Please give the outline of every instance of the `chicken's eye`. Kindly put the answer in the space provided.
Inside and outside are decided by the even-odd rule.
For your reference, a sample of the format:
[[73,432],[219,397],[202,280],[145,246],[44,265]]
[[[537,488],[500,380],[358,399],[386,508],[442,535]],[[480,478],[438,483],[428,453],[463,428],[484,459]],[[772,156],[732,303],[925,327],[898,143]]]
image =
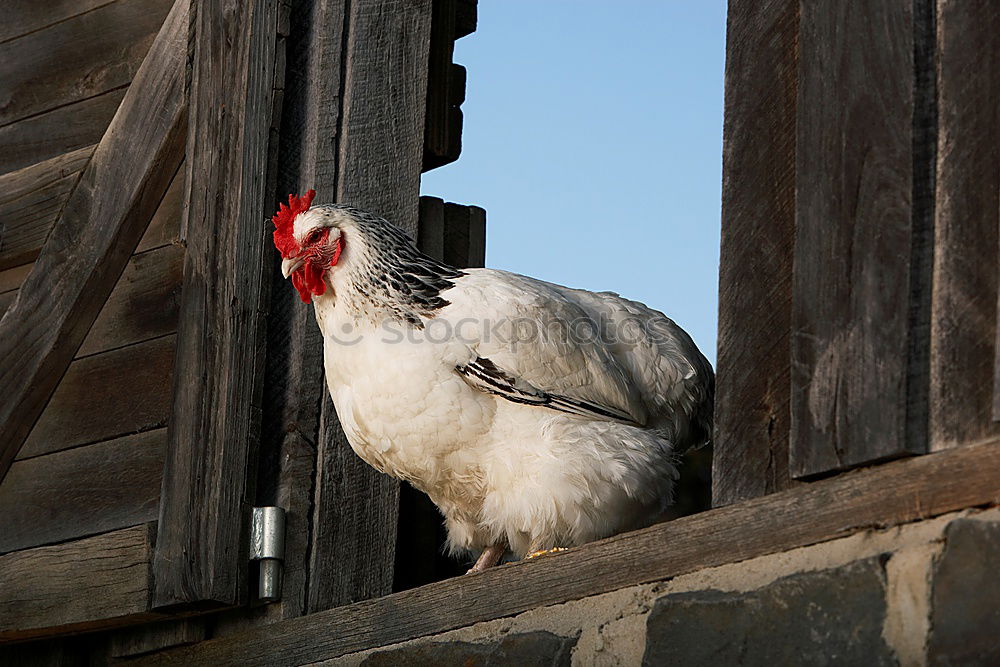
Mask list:
[[305,240],[307,244],[313,244],[319,241],[322,234],[322,229],[317,228],[310,231],[307,236]]

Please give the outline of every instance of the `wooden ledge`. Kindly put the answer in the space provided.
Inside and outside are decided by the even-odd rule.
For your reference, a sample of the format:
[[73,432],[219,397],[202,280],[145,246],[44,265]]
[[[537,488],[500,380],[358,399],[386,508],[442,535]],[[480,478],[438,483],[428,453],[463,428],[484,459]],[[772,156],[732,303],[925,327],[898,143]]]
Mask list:
[[399,593],[253,629],[246,632],[156,654],[138,660],[143,664],[302,664],[387,645],[551,605],[841,537],[863,529],[889,527],[966,508],[1000,503],[1000,441],[991,441],[858,470],[754,500],[701,513],[536,560],[507,565],[479,574],[460,577]]

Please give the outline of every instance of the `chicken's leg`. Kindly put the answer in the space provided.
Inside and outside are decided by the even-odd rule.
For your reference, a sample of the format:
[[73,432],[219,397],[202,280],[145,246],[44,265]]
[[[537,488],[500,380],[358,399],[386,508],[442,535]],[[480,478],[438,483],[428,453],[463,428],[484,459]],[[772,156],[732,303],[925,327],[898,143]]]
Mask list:
[[505,543],[501,542],[492,545],[486,548],[479,557],[474,565],[466,574],[470,574],[483,571],[496,565],[506,550],[507,546]]

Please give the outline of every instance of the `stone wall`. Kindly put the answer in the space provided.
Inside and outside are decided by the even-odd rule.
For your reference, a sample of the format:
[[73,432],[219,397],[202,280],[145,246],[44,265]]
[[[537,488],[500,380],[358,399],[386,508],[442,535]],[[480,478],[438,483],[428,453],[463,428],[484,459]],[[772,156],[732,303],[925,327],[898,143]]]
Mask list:
[[1000,507],[984,511],[970,510],[891,529],[860,532],[848,537],[550,607],[388,647],[340,657],[326,664],[371,667],[386,665],[518,665],[762,665],[803,664],[896,665],[1000,664]]

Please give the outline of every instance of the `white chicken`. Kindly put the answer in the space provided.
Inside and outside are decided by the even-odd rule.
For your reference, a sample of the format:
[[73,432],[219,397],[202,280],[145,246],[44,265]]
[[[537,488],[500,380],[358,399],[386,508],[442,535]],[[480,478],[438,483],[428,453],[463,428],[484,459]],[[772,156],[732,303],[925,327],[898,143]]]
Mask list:
[[495,565],[507,549],[517,557],[580,544],[654,522],[671,499],[678,454],[710,439],[715,375],[687,333],[661,313],[612,293],[572,289],[499,270],[454,268],[420,253],[403,230],[374,215],[344,205],[311,206],[313,190],[302,197],[291,196],[274,217],[274,241],[283,258],[282,269],[308,304],[311,300],[324,338],[325,379],[351,448],[369,464],[426,492],[444,516],[450,552],[480,554],[471,572]]

